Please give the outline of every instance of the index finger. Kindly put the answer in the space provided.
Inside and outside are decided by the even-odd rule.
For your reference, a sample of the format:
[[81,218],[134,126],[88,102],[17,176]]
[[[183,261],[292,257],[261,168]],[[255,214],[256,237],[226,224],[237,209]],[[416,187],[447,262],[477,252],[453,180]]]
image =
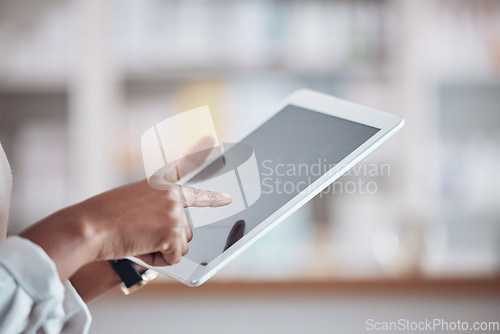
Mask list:
[[185,208],[186,207],[218,207],[227,205],[232,202],[232,198],[229,194],[206,190],[199,189],[185,186],[181,186],[181,191]]

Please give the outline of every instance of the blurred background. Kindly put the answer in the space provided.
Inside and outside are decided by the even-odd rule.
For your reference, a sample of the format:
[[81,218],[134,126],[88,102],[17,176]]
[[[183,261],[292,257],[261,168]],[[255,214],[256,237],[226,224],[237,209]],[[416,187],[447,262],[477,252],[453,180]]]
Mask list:
[[[312,200],[199,289],[190,289],[163,277],[128,298],[114,290],[90,305],[94,320],[91,332],[135,332],[144,329],[175,333],[364,333],[368,317],[380,320],[439,318],[451,320],[494,321],[500,313],[500,214],[500,2],[491,0],[368,0],[346,1],[322,0],[100,0],[0,1],[0,138],[15,173],[9,234],[15,234],[53,211],[115,186],[144,177],[140,146],[141,134],[152,125],[176,113],[209,104],[221,141],[230,142],[240,138],[272,113],[274,107],[297,88],[306,87],[405,117],[406,127],[366,159],[357,170],[339,179],[333,190]],[[369,188],[348,187],[362,181]]]

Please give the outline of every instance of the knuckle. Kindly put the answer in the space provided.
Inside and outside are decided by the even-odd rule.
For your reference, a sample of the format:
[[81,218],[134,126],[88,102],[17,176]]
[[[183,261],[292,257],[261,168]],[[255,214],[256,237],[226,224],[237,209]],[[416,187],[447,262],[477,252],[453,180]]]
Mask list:
[[193,233],[191,227],[188,227],[187,238],[188,242],[190,242],[193,238]]
[[219,197],[219,193],[211,191],[209,192],[208,193],[208,198],[212,200],[218,200],[220,196]]
[[189,205],[194,205],[197,201],[200,195],[200,190],[196,188],[188,187],[183,189],[185,190],[184,191],[186,202]]
[[167,206],[166,211],[167,219],[169,220],[169,224],[178,220],[180,215],[180,211],[177,205],[172,204],[172,205]]
[[185,226],[184,225],[183,215],[185,215],[185,213],[183,208],[177,208],[173,210],[171,210],[167,213],[168,225],[170,228],[175,229]]
[[167,241],[163,241],[163,243],[162,241],[158,247],[158,250],[162,252],[167,252],[170,248],[170,243]]
[[201,191],[200,193],[200,189],[194,188],[190,188],[191,190],[192,195],[197,198],[198,196],[199,198]]
[[166,190],[165,193],[165,197],[167,201],[173,201],[177,202],[179,200],[180,196],[179,190],[176,188],[171,188],[173,189]]
[[174,252],[178,247],[179,241],[182,234],[182,229],[181,227],[173,226],[169,226],[168,228],[164,228],[162,234],[162,238],[160,244],[160,251],[165,252]]
[[181,250],[177,249],[176,250],[176,251],[172,253],[167,255],[167,256],[169,259],[168,263],[172,264],[172,265],[177,263],[180,262],[181,258],[182,258],[182,254]]
[[171,226],[169,230],[169,237],[171,238],[178,239],[181,234],[181,229],[179,225],[178,227],[176,223],[176,226]]

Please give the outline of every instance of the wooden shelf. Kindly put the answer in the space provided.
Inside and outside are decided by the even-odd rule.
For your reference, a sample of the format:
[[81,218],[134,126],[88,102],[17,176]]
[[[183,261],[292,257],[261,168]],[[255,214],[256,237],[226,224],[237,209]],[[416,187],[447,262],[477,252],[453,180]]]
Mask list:
[[[370,295],[384,296],[399,295],[446,296],[461,295],[459,296],[476,295],[489,296],[493,298],[500,298],[500,276],[491,278],[421,279],[391,280],[387,279],[367,280],[325,280],[275,281],[224,281],[218,280],[210,281],[197,288],[191,288],[179,283],[161,280],[152,283],[135,294],[142,297],[169,296],[200,297],[245,295],[268,296],[286,295],[309,296],[347,295],[354,296],[359,295],[363,296]],[[118,297],[122,293],[117,287],[110,292],[110,297]]]

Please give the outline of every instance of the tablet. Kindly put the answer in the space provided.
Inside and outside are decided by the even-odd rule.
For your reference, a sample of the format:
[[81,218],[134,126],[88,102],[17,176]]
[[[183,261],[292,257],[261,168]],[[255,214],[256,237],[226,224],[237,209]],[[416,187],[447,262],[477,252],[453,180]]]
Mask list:
[[177,265],[161,267],[152,267],[137,259],[132,260],[189,286],[199,286],[219,271],[230,261],[287,217],[328,186],[403,126],[404,120],[399,116],[365,107],[314,91],[302,89],[293,93],[273,112],[272,116],[234,145],[224,145],[224,154],[204,166],[195,175],[181,181],[188,185],[216,191],[229,192],[233,197],[233,202],[226,208],[191,208],[186,210],[192,225],[193,238],[189,245],[189,251]]

